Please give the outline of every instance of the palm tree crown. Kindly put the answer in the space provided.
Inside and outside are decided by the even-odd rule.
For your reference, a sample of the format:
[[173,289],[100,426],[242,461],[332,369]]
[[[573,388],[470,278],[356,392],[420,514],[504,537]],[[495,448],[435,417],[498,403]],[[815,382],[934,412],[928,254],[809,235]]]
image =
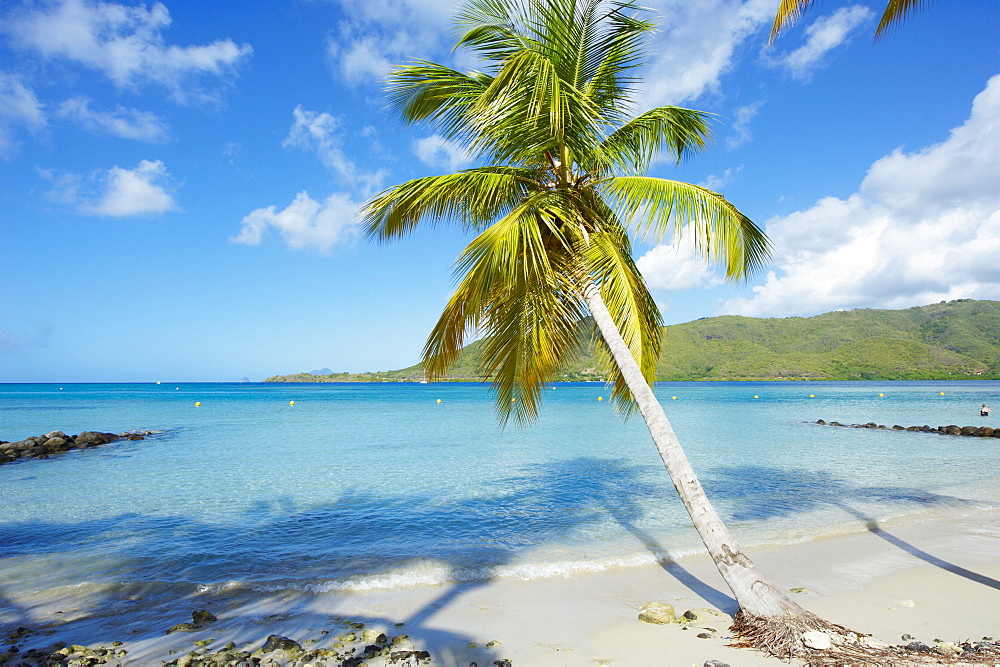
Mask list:
[[[455,46],[479,57],[482,69],[466,73],[423,60],[398,67],[388,77],[389,100],[405,121],[429,123],[446,139],[465,145],[478,162],[493,164],[444,175],[418,178],[387,189],[368,202],[363,212],[367,235],[381,241],[403,236],[421,222],[452,222],[477,235],[456,261],[457,288],[425,344],[424,361],[429,378],[441,378],[457,356],[468,333],[483,333],[482,372],[493,380],[500,421],[512,415],[521,423],[536,416],[542,386],[586,340],[587,306],[582,293],[595,284],[648,383],[652,383],[660,349],[660,314],[632,260],[629,231],[661,240],[667,232],[690,235],[703,254],[724,266],[728,278],[739,279],[762,264],[769,246],[761,230],[721,195],[700,186],[643,175],[653,159],[665,150],[677,160],[704,147],[709,137],[708,114],[666,105],[630,118],[636,95],[635,69],[641,65],[652,24],[639,18],[632,2],[616,0],[470,0],[457,16],[461,37]],[[616,365],[608,368],[618,406],[629,412],[635,405]]]

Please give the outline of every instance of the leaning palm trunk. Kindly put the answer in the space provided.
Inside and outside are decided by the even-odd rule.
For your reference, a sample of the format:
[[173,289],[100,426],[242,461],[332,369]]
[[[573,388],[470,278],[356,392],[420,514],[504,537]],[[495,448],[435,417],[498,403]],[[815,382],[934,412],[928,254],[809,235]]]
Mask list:
[[740,609],[732,630],[742,641],[737,645],[764,649],[780,657],[791,657],[805,650],[802,635],[810,631],[822,631],[830,637],[832,646],[828,654],[839,659],[867,661],[874,658],[872,649],[861,643],[861,635],[821,619],[787,597],[759,571],[726,527],[705,493],[664,412],[615,323],[596,284],[590,283],[584,289],[582,295],[611,354],[636,402],[673,484],[719,572],[735,596]]
[[745,554],[721,519],[705,493],[665,414],[613,320],[595,284],[589,284],[583,295],[600,332],[624,378],[646,423],[654,442],[679,496],[690,515],[694,525],[722,576],[733,592],[743,613],[763,617],[808,613],[803,608],[783,594],[761,573]]

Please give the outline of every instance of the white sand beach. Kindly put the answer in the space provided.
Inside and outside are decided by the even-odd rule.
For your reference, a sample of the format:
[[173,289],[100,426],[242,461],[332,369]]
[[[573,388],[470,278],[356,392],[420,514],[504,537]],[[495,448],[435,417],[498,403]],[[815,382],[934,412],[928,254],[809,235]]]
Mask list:
[[[49,604],[34,608],[35,628],[56,630],[53,634],[29,636],[20,642],[21,652],[59,640],[97,647],[118,639],[127,653],[123,664],[145,665],[178,659],[196,648],[195,641],[213,640],[198,652],[207,653],[231,641],[244,651],[259,648],[270,634],[284,635],[309,649],[330,648],[352,621],[390,636],[409,635],[398,647],[427,650],[436,665],[490,665],[503,658],[515,665],[699,665],[714,659],[733,666],[781,664],[776,658],[728,646],[728,628],[717,623],[654,625],[636,619],[640,608],[649,601],[668,602],[681,614],[688,609],[711,607],[732,613],[736,606],[708,557],[690,557],[672,565],[622,568],[585,575],[530,580],[503,580],[400,590],[245,598],[198,597],[179,602],[177,614],[139,632],[122,622],[88,617],[86,608],[56,616]],[[750,550],[759,567],[806,608],[829,620],[871,635],[888,644],[901,644],[904,633],[933,646],[934,640],[961,641],[1000,636],[1000,510],[980,510],[955,517],[894,525],[789,546]],[[219,620],[195,632],[163,634],[170,625],[187,620],[194,609],[210,609]],[[267,655],[280,663],[284,654],[278,651]]]

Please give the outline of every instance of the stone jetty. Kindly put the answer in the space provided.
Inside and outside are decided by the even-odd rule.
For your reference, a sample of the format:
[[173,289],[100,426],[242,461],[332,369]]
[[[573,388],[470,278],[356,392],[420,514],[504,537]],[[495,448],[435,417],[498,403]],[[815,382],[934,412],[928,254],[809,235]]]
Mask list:
[[966,426],[962,427],[955,425],[932,427],[928,425],[907,427],[896,425],[889,427],[871,422],[860,424],[845,424],[835,421],[827,422],[820,418],[816,423],[820,425],[827,425],[848,428],[857,428],[932,433],[946,435],[984,437],[993,437],[1000,438],[1000,428],[995,429],[988,426]]
[[46,459],[54,455],[63,453],[76,449],[85,449],[123,440],[143,440],[147,436],[155,434],[155,431],[132,431],[118,434],[98,431],[85,431],[75,435],[69,435],[57,430],[42,435],[29,437],[23,440],[14,442],[0,441],[0,464],[10,463],[22,458]]

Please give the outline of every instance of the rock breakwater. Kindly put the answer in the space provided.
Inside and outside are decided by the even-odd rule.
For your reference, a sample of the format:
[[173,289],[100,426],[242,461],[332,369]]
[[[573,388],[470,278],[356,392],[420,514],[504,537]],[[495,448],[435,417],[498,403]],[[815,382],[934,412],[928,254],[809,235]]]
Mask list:
[[816,423],[820,425],[826,425],[847,428],[858,428],[915,432],[932,433],[947,435],[982,437],[993,437],[1000,438],[1000,428],[995,429],[988,426],[961,426],[953,425],[932,427],[928,425],[903,427],[899,425],[889,427],[871,422],[860,424],[845,424],[835,421],[827,422],[820,418]]
[[0,441],[0,464],[10,463],[23,458],[46,459],[54,455],[98,446],[122,440],[143,440],[147,436],[156,434],[156,431],[132,431],[121,433],[114,433],[95,431],[84,431],[75,435],[69,435],[57,430],[38,436],[32,436],[16,442]]

